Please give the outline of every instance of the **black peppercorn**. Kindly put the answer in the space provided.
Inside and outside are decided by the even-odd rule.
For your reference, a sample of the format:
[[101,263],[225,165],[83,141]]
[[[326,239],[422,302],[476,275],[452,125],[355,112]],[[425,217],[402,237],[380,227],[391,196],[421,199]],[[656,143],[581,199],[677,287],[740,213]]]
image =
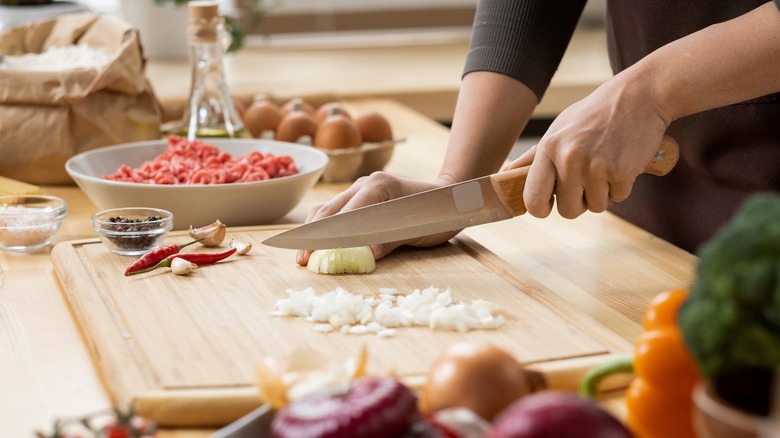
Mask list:
[[132,219],[120,216],[111,217],[107,220],[113,224],[106,229],[114,233],[128,233],[127,235],[117,236],[110,236],[109,239],[118,247],[124,249],[143,249],[147,248],[155,242],[158,233],[148,234],[140,234],[134,235],[133,233],[152,231],[163,227],[162,216],[151,215],[144,219]]

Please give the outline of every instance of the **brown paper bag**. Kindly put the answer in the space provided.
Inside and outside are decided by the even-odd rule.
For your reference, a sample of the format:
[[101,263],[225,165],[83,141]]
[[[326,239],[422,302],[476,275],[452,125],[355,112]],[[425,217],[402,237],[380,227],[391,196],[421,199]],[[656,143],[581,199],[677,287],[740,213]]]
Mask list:
[[0,175],[36,184],[73,184],[63,165],[71,156],[90,149],[115,144],[159,138],[162,109],[145,74],[145,61],[137,30],[116,17],[85,13],[78,13],[11,28],[0,37],[0,49],[5,56],[18,56],[29,53],[41,53],[52,47],[82,44],[107,50],[112,54],[111,61],[97,69],[80,69],[60,71],[29,71],[0,67]]

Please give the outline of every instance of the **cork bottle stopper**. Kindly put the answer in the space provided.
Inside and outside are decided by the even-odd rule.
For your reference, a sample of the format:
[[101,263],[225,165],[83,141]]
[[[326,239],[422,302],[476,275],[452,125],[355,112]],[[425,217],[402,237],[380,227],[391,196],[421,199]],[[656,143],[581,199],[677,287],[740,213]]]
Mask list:
[[222,22],[219,12],[219,4],[215,1],[188,1],[189,19],[188,28],[191,41],[204,42],[213,42],[217,41],[218,31],[218,27]]

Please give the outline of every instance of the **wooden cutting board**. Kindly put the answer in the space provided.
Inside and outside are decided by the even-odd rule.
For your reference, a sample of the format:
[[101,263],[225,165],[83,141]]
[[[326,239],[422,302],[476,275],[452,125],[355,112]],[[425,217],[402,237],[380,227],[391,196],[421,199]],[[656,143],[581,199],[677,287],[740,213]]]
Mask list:
[[[464,339],[489,341],[509,351],[525,364],[553,364],[552,369],[560,369],[583,358],[598,358],[626,352],[626,345],[574,308],[563,308],[518,281],[501,259],[464,236],[437,248],[401,250],[378,262],[374,274],[353,276],[329,276],[316,274],[294,264],[294,251],[263,246],[260,242],[282,230],[282,226],[231,229],[227,238],[253,242],[253,250],[247,256],[234,256],[215,265],[203,266],[188,276],[175,276],[165,269],[126,278],[122,272],[135,259],[112,254],[96,239],[65,242],[54,247],[52,259],[63,290],[107,388],[118,407],[133,405],[139,413],[169,426],[212,426],[227,423],[254,409],[261,403],[254,386],[255,368],[264,357],[281,357],[299,348],[312,348],[339,360],[355,355],[363,344],[368,350],[370,374],[392,372],[409,379],[422,377],[434,359],[446,346]],[[319,294],[341,287],[355,293],[374,294],[381,288],[393,287],[405,292],[428,287],[450,288],[456,300],[486,299],[499,305],[507,322],[500,329],[465,333],[437,331],[426,328],[402,328],[392,337],[316,332],[306,320],[269,315],[278,300],[287,297],[287,289],[301,290],[312,286]],[[184,243],[190,239],[181,233],[171,235],[166,243]]]

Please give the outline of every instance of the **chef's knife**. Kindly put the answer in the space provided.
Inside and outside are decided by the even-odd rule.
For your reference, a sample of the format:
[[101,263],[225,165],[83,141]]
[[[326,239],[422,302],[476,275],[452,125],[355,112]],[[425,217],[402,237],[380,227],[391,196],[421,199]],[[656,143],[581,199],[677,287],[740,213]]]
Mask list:
[[[294,249],[321,249],[353,247],[392,242],[457,230],[473,226],[512,218],[526,212],[523,200],[523,191],[530,165],[399,198],[341,213],[305,224],[276,235],[261,243],[271,246]],[[676,164],[679,154],[677,142],[672,137],[664,136],[656,155],[643,172],[661,176],[667,174]]]

